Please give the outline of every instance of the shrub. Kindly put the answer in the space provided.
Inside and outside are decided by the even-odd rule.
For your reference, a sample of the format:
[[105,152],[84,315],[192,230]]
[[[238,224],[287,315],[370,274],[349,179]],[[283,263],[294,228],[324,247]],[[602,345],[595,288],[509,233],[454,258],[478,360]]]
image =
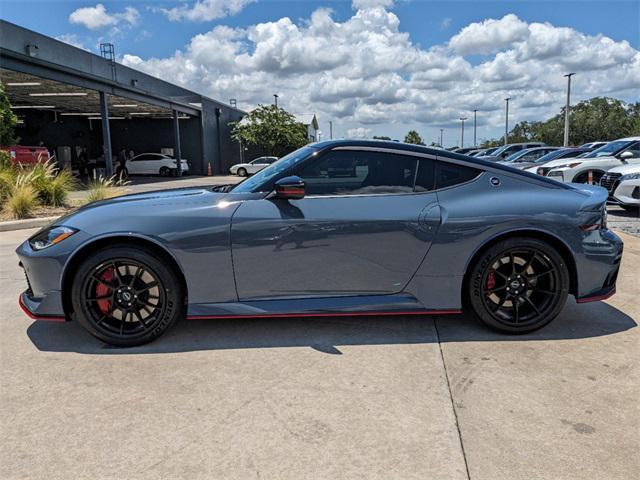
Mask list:
[[64,169],[59,171],[56,176],[46,179],[43,190],[39,194],[40,199],[44,204],[56,207],[65,205],[70,191],[74,189],[76,182],[70,170]]
[[86,199],[86,203],[89,203],[115,197],[121,194],[121,190],[116,187],[122,187],[128,184],[129,182],[117,179],[115,175],[110,178],[95,177],[88,183],[88,193]]
[[50,160],[45,162],[39,162],[30,170],[30,181],[32,185],[37,193],[40,200],[44,205],[57,206],[65,205],[69,192],[77,185],[71,171],[66,169],[58,170]]
[[37,193],[30,183],[29,175],[21,174],[17,178],[13,187],[6,200],[5,210],[15,219],[21,219],[29,217],[38,204],[38,200]]
[[4,202],[7,198],[11,192],[15,184],[16,179],[18,171],[10,165],[0,165],[0,202]]

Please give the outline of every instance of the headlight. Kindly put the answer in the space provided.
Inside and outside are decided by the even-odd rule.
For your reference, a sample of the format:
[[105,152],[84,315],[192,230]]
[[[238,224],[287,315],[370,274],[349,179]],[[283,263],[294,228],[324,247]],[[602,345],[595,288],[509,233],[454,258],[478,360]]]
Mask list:
[[41,250],[61,242],[76,233],[77,230],[69,227],[61,226],[53,226],[38,233],[29,239],[29,243],[32,248],[37,251]]
[[571,163],[566,166],[569,168],[574,168],[582,164],[584,162],[573,162],[575,163]]
[[627,174],[620,177],[620,181],[635,180],[640,179],[640,172],[637,173]]

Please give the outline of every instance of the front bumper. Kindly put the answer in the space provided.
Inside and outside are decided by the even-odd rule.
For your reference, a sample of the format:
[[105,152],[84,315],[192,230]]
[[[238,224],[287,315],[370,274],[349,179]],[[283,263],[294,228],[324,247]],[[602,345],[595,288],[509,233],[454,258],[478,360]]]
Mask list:
[[620,182],[616,187],[611,198],[615,203],[631,206],[640,206],[640,178],[635,180],[629,180]]
[[68,319],[64,315],[47,313],[51,311],[62,311],[62,306],[61,297],[57,291],[57,295],[47,295],[47,297],[42,299],[38,299],[31,296],[29,289],[21,294],[18,299],[18,303],[20,307],[26,315],[35,320],[43,320],[59,322],[64,322]]

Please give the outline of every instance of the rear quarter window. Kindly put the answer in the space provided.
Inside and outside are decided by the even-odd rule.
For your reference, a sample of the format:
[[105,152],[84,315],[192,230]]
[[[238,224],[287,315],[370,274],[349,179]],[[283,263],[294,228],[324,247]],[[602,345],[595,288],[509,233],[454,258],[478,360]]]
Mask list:
[[482,173],[482,171],[475,168],[444,162],[438,162],[436,170],[436,188],[439,189],[457,185],[472,180]]

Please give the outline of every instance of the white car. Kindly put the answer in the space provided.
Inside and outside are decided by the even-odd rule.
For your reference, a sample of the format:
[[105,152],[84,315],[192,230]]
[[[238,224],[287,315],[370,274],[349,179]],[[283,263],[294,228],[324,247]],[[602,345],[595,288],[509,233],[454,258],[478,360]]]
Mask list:
[[[177,169],[177,160],[167,155],[155,153],[143,153],[135,156],[131,159],[127,161],[126,165],[127,171],[129,175],[153,175],[168,176],[173,174]],[[189,163],[184,158],[181,161],[182,174],[189,174]]]
[[613,141],[583,156],[575,158],[555,160],[528,170],[534,173],[552,178],[563,182],[588,183],[598,184],[603,174],[612,168],[629,164],[640,164],[640,137],[630,137]]
[[272,156],[263,156],[255,159],[248,163],[242,163],[233,165],[230,169],[230,173],[234,175],[238,175],[243,177],[254,174],[265,168],[275,162],[279,158]]
[[640,207],[640,164],[632,164],[613,168],[604,174],[600,181],[600,185],[609,191],[609,198],[611,202],[618,204],[626,209],[637,211]]

